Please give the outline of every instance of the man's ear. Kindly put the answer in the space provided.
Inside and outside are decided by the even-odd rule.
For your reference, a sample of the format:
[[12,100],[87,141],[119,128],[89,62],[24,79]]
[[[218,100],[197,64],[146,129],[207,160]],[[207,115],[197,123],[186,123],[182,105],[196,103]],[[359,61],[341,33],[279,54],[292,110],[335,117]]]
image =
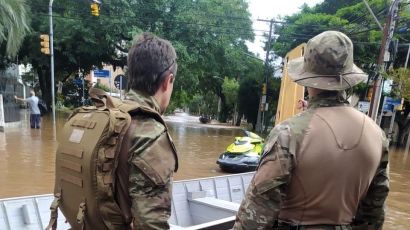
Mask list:
[[161,87],[163,91],[164,91],[168,90],[169,86],[170,88],[174,80],[174,76],[172,73],[167,76],[165,78],[163,82]]

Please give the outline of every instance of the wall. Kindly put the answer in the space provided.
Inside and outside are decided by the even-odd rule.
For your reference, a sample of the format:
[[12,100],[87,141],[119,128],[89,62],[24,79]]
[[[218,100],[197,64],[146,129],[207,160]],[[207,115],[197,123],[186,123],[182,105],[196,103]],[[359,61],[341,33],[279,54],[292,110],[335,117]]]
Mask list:
[[6,123],[9,122],[15,122],[20,121],[20,108],[18,102],[17,104],[14,98],[14,95],[18,95],[22,97],[23,86],[18,80],[18,71],[16,66],[12,65],[11,67],[4,71],[0,71],[0,92],[3,96],[4,119]]

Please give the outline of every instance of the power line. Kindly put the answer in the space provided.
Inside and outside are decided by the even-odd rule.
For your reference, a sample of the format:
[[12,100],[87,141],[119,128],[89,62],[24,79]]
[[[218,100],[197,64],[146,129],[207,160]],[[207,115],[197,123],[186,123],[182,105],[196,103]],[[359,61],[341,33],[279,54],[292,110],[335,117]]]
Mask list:
[[[221,34],[227,35],[231,35],[250,36],[265,37],[265,35],[261,34],[261,35],[253,33],[248,33],[244,32],[244,33],[228,31],[226,30],[224,31],[207,31],[210,32],[217,32]],[[234,29],[236,28],[228,27],[224,27],[212,25],[195,23],[177,22],[174,23],[180,24],[185,23],[183,24],[198,25],[207,26],[211,26],[217,29]],[[74,20],[89,21],[95,21],[91,18],[87,18],[89,19],[71,17],[59,15],[53,15],[53,17],[57,18],[61,18]],[[202,31],[201,28],[191,27],[188,29],[193,30]],[[255,30],[251,29],[252,31],[257,32],[266,32],[263,30]],[[40,16],[48,17],[48,15],[44,14],[37,14]],[[120,22],[116,23],[112,23],[115,24],[123,24]]]
[[[334,29],[346,32],[348,32],[346,28],[342,26],[343,27],[332,26],[328,26],[321,24],[311,24],[305,25],[296,23],[279,21],[273,21],[277,24],[281,24],[290,26],[294,25],[295,26],[302,26],[309,27],[318,28],[322,30]],[[171,23],[196,25],[197,26],[201,26],[219,28],[225,28],[231,30],[243,30],[245,29],[241,27],[237,27],[227,26],[229,25],[222,26],[217,24],[201,23],[197,23],[190,21],[184,21],[172,19]],[[114,16],[110,14],[108,17],[108,15],[100,14],[105,18],[114,19],[119,18],[117,19],[121,19],[125,17],[139,20],[152,19],[151,17],[146,17],[149,15],[153,15],[158,16],[152,12],[149,12],[145,17],[141,16]],[[64,18],[78,20],[84,20],[83,18],[79,19],[73,17],[61,16],[59,17]],[[88,9],[86,13],[83,9],[83,13],[75,14],[79,16],[84,15],[89,15]],[[253,32],[261,32],[266,33],[269,31],[264,30],[260,30],[252,29]],[[241,33],[238,35],[247,36],[252,36],[251,32],[249,33],[244,32],[246,33]],[[260,35],[254,34],[254,36],[261,37],[266,37],[266,35]],[[379,15],[383,10],[378,12]],[[67,8],[59,8],[64,10]]]
[[[249,17],[239,17],[227,15],[211,14],[211,13],[198,10],[196,13],[196,15],[201,14],[206,16],[210,16],[220,18],[233,19],[238,20],[251,21],[253,20]],[[47,12],[48,5],[44,4],[38,4],[36,5],[31,5],[37,7],[37,9],[44,9],[45,12]],[[53,9],[61,10],[62,11],[69,10],[71,9],[68,7],[57,7],[53,6]],[[145,4],[152,6],[150,7],[141,7],[141,9],[152,9],[153,6],[159,6],[153,3],[147,3]],[[111,10],[107,8],[103,7],[101,9],[102,12],[110,13]],[[84,13],[85,9],[84,8],[78,9],[74,7],[72,9],[76,11],[83,11]],[[155,12],[153,11],[149,13],[153,14],[154,16],[158,16],[152,12]],[[192,7],[186,7],[189,9],[195,9]],[[45,8],[40,8],[41,6]],[[108,5],[106,4],[104,3],[104,5]],[[143,12],[147,12],[146,10]],[[123,16],[119,16],[117,17],[121,17]],[[100,14],[103,15],[105,14]]]
[[[217,24],[197,23],[193,22],[177,20],[173,20],[166,23],[172,23],[190,25],[209,27],[220,29],[227,29],[224,31],[209,31],[212,32],[216,32],[219,34],[245,36],[266,37],[266,34],[255,34],[255,32],[261,32],[266,33],[269,31],[263,30],[249,29],[253,32],[248,32],[244,31],[243,33],[237,31],[244,30],[244,28],[235,27],[231,27],[226,25],[222,26]],[[291,26],[291,25],[296,26],[314,27],[319,28],[323,30],[333,29],[340,30],[347,30],[343,27],[326,26],[322,24],[311,24],[305,25],[296,23],[280,21],[272,21],[277,24],[281,24]],[[72,17],[60,15],[54,15],[53,17],[85,21],[95,21],[95,19],[90,17],[83,18],[73,17],[75,16],[90,15],[90,13],[83,10],[84,13],[77,13]],[[103,19],[119,19],[125,17],[135,19],[153,19],[149,17],[137,16],[124,16],[102,15]],[[314,34],[293,34],[292,38],[301,39],[310,39]],[[369,29],[357,32],[348,33],[348,35],[354,35],[370,31],[373,29],[371,28]],[[190,27],[186,29],[202,31],[201,28]],[[34,13],[41,16],[48,17],[48,14],[38,13]],[[378,12],[378,16],[381,13],[387,9],[383,9]],[[123,24],[125,23],[119,22],[117,24]],[[59,8],[64,10],[67,8]]]
[[[184,24],[188,24],[200,26],[210,27],[223,28],[235,30],[246,30],[242,27],[234,27],[226,25],[222,26],[217,24],[202,23],[198,23],[190,21],[187,21],[177,20],[174,19],[166,22],[171,23],[175,23],[179,24],[183,23]],[[138,16],[131,17],[129,16],[110,16],[102,15],[99,17],[103,17],[103,19],[119,19],[128,18],[140,20],[149,19],[153,19],[148,17]],[[84,20],[84,18],[78,18],[66,16],[58,15],[53,15],[53,17],[57,17],[70,19],[77,20]],[[88,12],[84,14],[75,14],[75,16],[88,16],[89,14]],[[250,29],[256,32],[267,32],[265,33],[269,32],[265,30],[260,30]],[[38,13],[36,14],[41,15],[49,16],[47,15],[49,14]],[[95,21],[94,18],[93,21]]]
[[[273,22],[276,24],[291,25],[297,26],[314,27],[322,29],[337,29],[343,31],[347,31],[346,28],[342,27],[331,27],[321,24],[300,24],[295,22],[275,21]],[[102,17],[114,19],[116,18],[120,19],[127,18],[131,18],[143,20],[146,19],[156,19],[158,15],[153,12],[149,12],[143,16],[137,16],[111,15],[101,14]],[[196,23],[191,22],[187,21],[175,20],[175,19],[171,22],[175,22],[188,24],[199,25],[215,27],[223,27],[221,26],[216,24]],[[79,16],[84,15],[89,15],[88,9],[87,11],[83,9],[81,13],[80,13],[75,14]],[[233,29],[242,29],[244,28],[236,27],[228,27],[226,28]],[[255,31],[259,31],[267,33],[270,31],[264,30],[252,30]],[[224,16],[218,15],[221,17],[229,18],[233,18],[235,17]],[[61,8],[60,6],[60,9],[64,10],[67,8]],[[216,15],[210,14],[214,17]],[[251,21],[249,18],[247,20]],[[64,16],[68,18],[70,17]],[[76,18],[71,18],[74,19]]]

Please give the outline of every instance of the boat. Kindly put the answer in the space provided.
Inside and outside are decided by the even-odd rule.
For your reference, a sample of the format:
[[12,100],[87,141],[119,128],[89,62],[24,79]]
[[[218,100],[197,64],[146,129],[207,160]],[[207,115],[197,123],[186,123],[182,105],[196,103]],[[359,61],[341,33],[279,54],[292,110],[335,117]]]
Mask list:
[[[177,181],[173,182],[171,214],[169,221],[172,230],[216,230],[231,229],[234,223],[236,213],[254,173],[252,172],[245,173],[188,180]],[[43,230],[48,224],[50,216],[50,205],[54,198],[52,194],[40,195],[0,199],[0,230]],[[57,229],[70,229],[70,225],[66,223],[63,214],[59,210],[59,215]]]
[[244,131],[245,135],[242,137],[235,137],[235,141],[227,147],[226,152],[222,153],[217,161],[217,163],[223,171],[235,173],[253,171],[257,168],[261,154],[262,153],[264,140],[256,134],[248,131]]

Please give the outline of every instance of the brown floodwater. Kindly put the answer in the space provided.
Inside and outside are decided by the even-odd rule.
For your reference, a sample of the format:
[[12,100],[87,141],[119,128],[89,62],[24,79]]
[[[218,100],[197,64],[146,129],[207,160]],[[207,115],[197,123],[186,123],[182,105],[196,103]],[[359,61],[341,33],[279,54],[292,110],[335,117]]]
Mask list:
[[[27,115],[23,110],[22,117],[27,121],[23,121],[21,127],[15,128],[7,128],[4,133],[0,132],[0,198],[52,193],[54,180],[54,169],[55,153],[57,146],[56,136],[62,128],[65,116],[64,114],[58,116],[55,129],[49,117],[44,117],[42,128],[38,130],[31,130],[28,125]],[[197,118],[181,115],[167,118],[169,128],[179,154],[179,170],[174,176],[174,180],[179,180],[222,175],[227,174],[220,170],[216,162],[219,155],[233,140],[235,136],[242,135],[242,130],[235,128],[229,128],[218,125],[200,125]],[[408,152],[392,148],[390,156],[390,182],[391,188],[387,204],[387,213],[384,230],[410,230],[410,159]]]

